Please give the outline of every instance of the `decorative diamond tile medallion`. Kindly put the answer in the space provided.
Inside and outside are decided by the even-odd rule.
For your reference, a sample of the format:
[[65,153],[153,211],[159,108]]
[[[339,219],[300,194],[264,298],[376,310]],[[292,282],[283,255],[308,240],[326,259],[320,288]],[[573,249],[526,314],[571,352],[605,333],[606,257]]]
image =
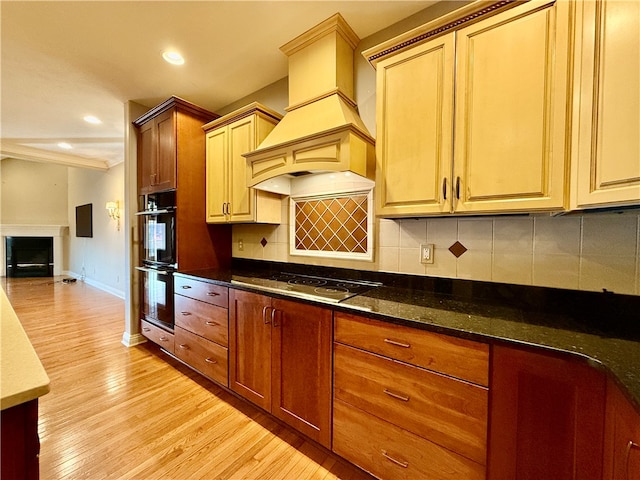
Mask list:
[[267,245],[268,241],[263,237],[260,242],[260,245],[261,243],[262,247],[265,247]]
[[371,226],[371,192],[362,193],[345,193],[313,198],[305,197],[292,199],[292,254],[355,258],[372,257]]
[[449,247],[449,250],[457,259],[467,251],[467,248],[462,244],[458,241],[457,241]]

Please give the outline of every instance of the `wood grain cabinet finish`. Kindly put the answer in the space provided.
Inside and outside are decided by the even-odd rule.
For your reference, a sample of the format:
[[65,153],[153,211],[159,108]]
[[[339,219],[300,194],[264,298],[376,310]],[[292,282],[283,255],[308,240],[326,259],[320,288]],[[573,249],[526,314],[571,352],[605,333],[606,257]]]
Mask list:
[[628,205],[640,203],[640,143],[638,137],[640,130],[640,44],[640,3],[633,1],[604,0],[578,2],[577,15],[575,69],[576,79],[575,87],[577,100],[575,112],[574,151],[572,166],[574,184],[573,207],[580,208],[611,205]]
[[228,287],[176,275],[175,280],[174,311],[175,323],[175,355],[183,361],[209,378],[227,387],[229,383],[228,378],[228,328],[229,322],[228,301],[229,291]]
[[174,335],[155,325],[144,320],[141,320],[141,334],[154,343],[171,353],[174,353]]
[[[604,373],[583,362],[536,352],[494,345],[492,353],[492,371],[488,476],[489,480],[573,480],[597,480],[602,478],[602,463],[605,395],[605,377]],[[615,477],[620,480],[625,477]]]
[[395,359],[437,372],[462,379],[483,386],[488,386],[489,378],[488,368],[489,356],[489,346],[486,344],[375,320],[340,312],[335,312],[335,341]]
[[225,386],[228,386],[228,350],[227,348],[178,326],[175,327],[175,352],[176,356],[209,378]]
[[640,414],[614,383],[610,380],[607,384],[604,450],[604,469],[603,480],[640,480]]
[[181,295],[197,300],[222,307],[227,309],[228,305],[229,291],[228,287],[206,282],[179,276],[175,276],[174,287],[175,293]]
[[258,294],[230,289],[230,388],[319,443],[329,448],[331,444],[331,377],[332,313],[329,309],[273,298]]
[[[411,48],[401,48],[413,41],[404,35],[398,38],[398,47],[387,43],[364,52],[377,68],[377,153],[378,169],[376,174],[378,197],[377,214],[388,217],[452,213],[552,210],[565,208],[567,195],[568,143],[570,132],[567,111],[570,90],[569,65],[572,2],[527,2],[481,20],[482,15],[470,15],[468,25],[450,16],[450,25],[461,25],[456,29],[439,29],[446,21],[433,22],[420,29],[427,41],[416,42]],[[462,17],[477,5],[459,10]],[[436,36],[427,35],[435,27]]]
[[[194,135],[201,135],[201,125],[216,118],[215,114],[176,97],[172,97],[165,102],[156,107],[135,121],[134,125],[138,128],[138,150],[137,154],[138,174],[138,190],[141,195],[178,188],[178,166],[180,158],[189,154]],[[203,145],[203,139],[195,144]]]
[[39,480],[39,464],[40,442],[38,434],[38,400],[37,398],[1,411],[0,418],[0,452],[2,479],[31,480]]
[[335,452],[380,478],[426,478],[437,479],[460,478],[484,478],[487,450],[489,345],[378,321],[340,312],[334,312],[334,389],[333,448]]
[[247,187],[248,176],[247,160],[241,155],[254,150],[273,129],[282,116],[258,103],[253,103],[203,126],[206,134],[206,168],[207,194],[206,221],[210,223],[245,222],[272,223],[276,224],[281,222],[281,196],[257,190]]

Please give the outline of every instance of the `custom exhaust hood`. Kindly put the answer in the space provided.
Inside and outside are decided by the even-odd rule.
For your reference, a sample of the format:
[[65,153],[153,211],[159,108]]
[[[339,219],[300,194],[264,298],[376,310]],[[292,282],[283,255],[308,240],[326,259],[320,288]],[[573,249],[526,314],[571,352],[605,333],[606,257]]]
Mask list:
[[375,142],[357,112],[357,105],[353,99],[353,52],[360,40],[340,14],[336,14],[280,48],[289,57],[289,106],[283,119],[255,150],[243,155],[247,158],[249,187],[287,195],[292,193],[292,179],[311,174],[333,172],[331,183],[350,182],[361,183],[373,180],[375,172]]

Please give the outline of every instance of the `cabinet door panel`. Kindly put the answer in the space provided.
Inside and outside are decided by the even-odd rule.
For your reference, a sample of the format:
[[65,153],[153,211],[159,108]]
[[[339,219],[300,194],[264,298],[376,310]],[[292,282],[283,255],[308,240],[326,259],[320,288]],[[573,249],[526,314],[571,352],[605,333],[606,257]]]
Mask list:
[[488,467],[490,480],[540,480],[598,480],[602,478],[602,444],[604,425],[605,379],[603,373],[586,364],[552,356],[504,347],[494,346],[492,353],[492,381],[490,393],[490,433]]
[[242,154],[252,151],[255,147],[255,117],[251,116],[229,125],[229,171],[230,193],[229,197],[231,217],[231,221],[252,221],[255,207],[255,190],[247,188],[247,164],[245,159]]
[[175,112],[172,110],[160,115],[155,119],[157,131],[158,149],[156,178],[153,189],[155,191],[159,191],[176,188],[176,165],[177,157],[176,137]]
[[606,419],[605,432],[604,463],[604,480],[640,480],[640,416],[614,382],[608,381],[607,388]]
[[568,2],[558,2],[542,9],[539,3],[518,7],[457,31],[456,55],[456,99],[454,177],[456,182],[460,181],[459,200],[455,202],[455,211],[532,210],[564,207],[566,143],[568,135],[566,108],[568,85]]
[[272,414],[281,419],[314,440],[325,446],[330,448],[331,436],[331,374],[332,312],[328,309],[273,298],[274,314],[272,363],[273,367],[273,387]]
[[443,195],[443,183],[450,174],[451,158],[453,94],[453,34],[427,42],[421,46],[383,61],[377,67],[377,84],[380,91],[377,96],[378,126],[377,154],[378,162],[377,183],[378,213],[387,216],[426,213],[437,213],[449,211],[450,205]]
[[227,163],[227,146],[228,130],[224,127],[206,134],[206,183],[207,187],[206,200],[206,206],[207,222],[212,223],[222,223],[226,222],[226,218],[224,205],[227,200],[227,186],[226,179],[228,178]]
[[582,61],[579,76],[580,99],[579,120],[579,135],[575,159],[577,171],[577,207],[622,203],[637,203],[640,199],[640,87],[640,3],[633,1],[602,0],[581,3],[579,13],[582,23]]
[[138,186],[139,194],[143,195],[151,192],[153,177],[155,170],[155,166],[157,161],[156,140],[157,131],[154,127],[155,123],[150,121],[140,127],[139,131],[137,149]]
[[230,388],[269,412],[271,406],[271,323],[265,323],[265,316],[266,310],[271,304],[271,298],[256,294],[231,289],[229,293],[229,353],[229,376]]

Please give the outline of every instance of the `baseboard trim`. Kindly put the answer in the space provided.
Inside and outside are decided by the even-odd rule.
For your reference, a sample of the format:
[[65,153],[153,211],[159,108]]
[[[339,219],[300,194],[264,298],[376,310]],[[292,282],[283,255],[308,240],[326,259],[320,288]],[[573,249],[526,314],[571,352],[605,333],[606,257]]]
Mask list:
[[146,342],[148,340],[142,334],[138,333],[132,334],[127,333],[129,332],[124,332],[121,343],[127,347],[132,347]]
[[115,289],[107,285],[92,279],[86,277],[82,278],[82,276],[74,272],[70,271],[64,271],[63,275],[69,276],[77,279],[89,285],[111,294],[115,296],[124,300],[125,298],[125,292],[120,290]]

